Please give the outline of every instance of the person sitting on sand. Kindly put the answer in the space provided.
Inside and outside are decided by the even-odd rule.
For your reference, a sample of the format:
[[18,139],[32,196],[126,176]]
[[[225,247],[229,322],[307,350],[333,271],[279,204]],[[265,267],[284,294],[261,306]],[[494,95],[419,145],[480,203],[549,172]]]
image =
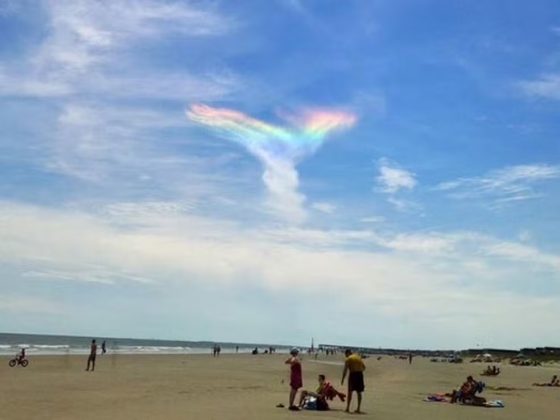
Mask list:
[[464,404],[475,405],[483,405],[486,401],[486,399],[482,397],[476,396],[476,393],[482,392],[484,385],[480,382],[476,381],[472,376],[468,376],[466,382],[460,387],[459,391],[455,390],[451,393],[451,403],[459,402]]
[[560,379],[558,379],[557,375],[554,375],[549,383],[533,383],[533,386],[539,386],[543,387],[548,386],[560,387]]
[[291,357],[284,363],[290,365],[290,383],[289,406],[289,410],[296,411],[300,409],[294,404],[295,399],[298,389],[303,386],[302,377],[302,368],[301,363],[298,357],[299,351],[300,350],[293,348],[290,353]]
[[469,376],[466,381],[469,382],[470,386],[467,393],[462,396],[462,400],[463,404],[466,404],[480,406],[486,403],[486,399],[482,397],[476,396],[476,393],[482,392],[483,388],[483,384],[481,382],[475,381],[473,377]]
[[500,369],[495,365],[492,366],[488,365],[485,371],[484,371],[480,374],[487,376],[496,376],[500,374]]
[[330,409],[326,400],[333,400],[336,396],[343,402],[345,401],[346,395],[336,390],[330,383],[326,381],[325,375],[321,374],[317,376],[319,385],[315,392],[308,391],[304,390],[301,393],[299,407],[302,408],[304,407],[306,401],[311,397],[316,398],[316,410],[320,410],[322,411]]

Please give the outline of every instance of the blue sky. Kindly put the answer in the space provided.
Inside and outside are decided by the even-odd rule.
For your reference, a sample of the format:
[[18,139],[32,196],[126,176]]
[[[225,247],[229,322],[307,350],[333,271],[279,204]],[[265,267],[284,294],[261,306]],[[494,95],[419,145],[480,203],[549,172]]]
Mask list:
[[[410,348],[559,345],[560,238],[560,11],[552,1],[507,2],[271,0],[267,1],[5,1],[0,1],[0,307],[1,331],[206,340],[300,343],[315,342]],[[346,122],[316,138],[311,148],[303,126],[316,114],[346,116]],[[193,108],[205,104],[227,127],[193,117]],[[273,135],[263,135],[262,126],[273,127]],[[292,132],[287,144],[277,133]]]

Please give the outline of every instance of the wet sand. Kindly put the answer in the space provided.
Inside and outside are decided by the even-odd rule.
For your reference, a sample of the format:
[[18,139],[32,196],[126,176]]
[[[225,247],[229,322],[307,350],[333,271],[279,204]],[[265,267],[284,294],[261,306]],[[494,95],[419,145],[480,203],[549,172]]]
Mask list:
[[[27,368],[9,368],[7,357],[0,357],[0,418],[4,420],[57,419],[228,419],[343,418],[408,419],[421,420],[444,419],[474,419],[543,420],[560,418],[560,388],[534,388],[531,383],[548,381],[553,374],[560,374],[560,367],[502,367],[503,373],[495,378],[483,377],[489,387],[517,388],[510,391],[487,389],[483,394],[487,399],[502,399],[507,407],[498,409],[461,406],[442,403],[427,403],[422,401],[427,393],[448,391],[459,385],[468,374],[478,375],[485,365],[465,363],[458,365],[443,363],[431,363],[426,359],[415,359],[411,366],[407,361],[386,357],[379,361],[374,358],[367,359],[366,384],[363,409],[367,414],[362,417],[343,413],[344,404],[339,401],[331,402],[332,412],[292,411],[274,407],[280,402],[287,406],[288,388],[288,367],[283,364],[285,355],[223,355],[219,358],[203,355],[107,355],[97,358],[97,367],[94,373],[85,372],[86,356],[35,356]],[[331,355],[314,360],[303,357],[304,388],[315,389],[317,374],[322,373],[339,389],[343,358]]]

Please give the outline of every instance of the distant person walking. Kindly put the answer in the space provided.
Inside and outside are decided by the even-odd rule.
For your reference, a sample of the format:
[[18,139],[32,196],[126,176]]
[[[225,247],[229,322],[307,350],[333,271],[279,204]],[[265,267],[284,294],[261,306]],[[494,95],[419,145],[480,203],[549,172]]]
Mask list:
[[95,364],[97,348],[96,340],[94,338],[91,343],[90,349],[90,353],[88,358],[86,371],[89,371],[91,365],[91,371],[93,372],[95,368]]
[[105,355],[107,351],[106,348],[106,342],[105,339],[102,343],[102,347],[101,345],[102,351],[102,356],[104,353]]
[[365,388],[363,374],[365,369],[365,365],[360,355],[351,351],[349,348],[345,352],[346,359],[342,376],[341,384],[344,384],[344,381],[348,373],[348,390],[346,412],[349,412],[352,399],[352,395],[354,391],[357,393],[357,408],[354,413],[361,413],[362,394]]
[[290,383],[289,406],[289,410],[296,411],[300,409],[294,404],[296,395],[299,388],[302,388],[303,384],[302,377],[302,367],[301,362],[298,357],[299,351],[300,350],[293,348],[290,353],[291,357],[284,363],[290,365]]
[[412,353],[409,353],[408,357],[409,361],[409,364],[412,364],[413,357]]

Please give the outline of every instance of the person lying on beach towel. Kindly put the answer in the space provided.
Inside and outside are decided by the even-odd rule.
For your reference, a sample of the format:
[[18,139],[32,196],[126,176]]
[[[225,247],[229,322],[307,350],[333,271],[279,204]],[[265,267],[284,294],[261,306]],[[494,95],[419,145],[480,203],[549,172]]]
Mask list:
[[533,386],[548,387],[560,387],[560,379],[558,379],[557,375],[554,375],[549,383],[533,383]]
[[424,401],[429,402],[442,402],[451,403],[451,395],[453,394],[448,393],[446,394],[430,394],[425,397]]
[[[429,402],[433,402],[450,403],[452,394],[449,393],[445,394],[430,394],[425,397],[424,401]],[[501,408],[505,407],[504,403],[500,400],[490,400],[492,401],[487,401],[477,406],[483,407],[490,408]]]
[[318,410],[328,410],[329,408],[327,400],[333,401],[332,400],[337,397],[343,402],[345,401],[346,395],[336,390],[330,383],[326,381],[325,375],[321,374],[318,377],[318,381],[319,385],[315,392],[303,390],[301,393],[299,407],[304,408]]

